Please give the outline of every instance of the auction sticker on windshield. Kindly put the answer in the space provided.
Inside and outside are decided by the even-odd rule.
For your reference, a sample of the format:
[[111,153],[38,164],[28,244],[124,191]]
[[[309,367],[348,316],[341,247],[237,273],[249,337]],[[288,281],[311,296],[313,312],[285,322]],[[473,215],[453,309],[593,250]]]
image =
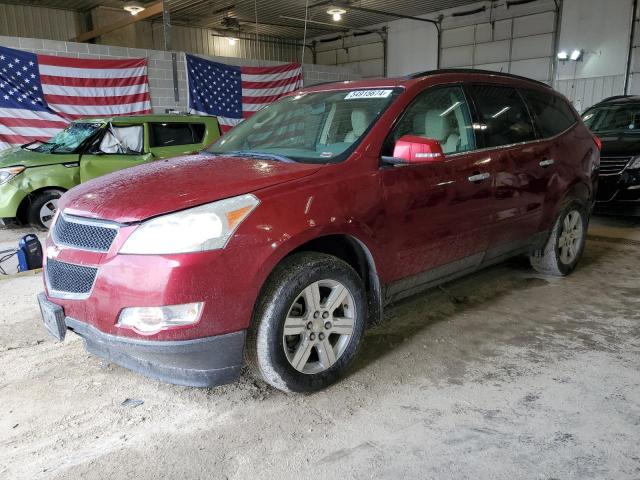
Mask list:
[[359,90],[350,92],[345,96],[345,100],[353,99],[370,98],[386,98],[390,96],[393,90],[374,90],[368,89],[370,90]]

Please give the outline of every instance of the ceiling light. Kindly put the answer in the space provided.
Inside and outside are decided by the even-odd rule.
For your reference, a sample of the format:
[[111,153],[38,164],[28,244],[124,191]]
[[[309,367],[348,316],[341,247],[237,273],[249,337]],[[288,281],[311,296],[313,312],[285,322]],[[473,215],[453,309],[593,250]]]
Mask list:
[[333,22],[334,21],[339,21],[342,19],[342,15],[346,13],[346,9],[332,7],[332,8],[328,9],[327,12],[328,14],[332,15]]
[[227,37],[227,39],[229,43],[229,45],[234,46],[236,44],[237,40],[235,37]]
[[574,61],[577,61],[581,59],[583,52],[584,51],[580,50],[574,49],[576,50],[573,50],[570,56],[570,59]]
[[565,52],[564,50],[559,52],[558,51],[557,58],[560,60],[567,60],[569,56],[569,55],[566,50]]
[[140,2],[136,1],[127,1],[124,5],[123,9],[128,12],[132,15],[136,15],[144,10],[145,10],[145,8]]

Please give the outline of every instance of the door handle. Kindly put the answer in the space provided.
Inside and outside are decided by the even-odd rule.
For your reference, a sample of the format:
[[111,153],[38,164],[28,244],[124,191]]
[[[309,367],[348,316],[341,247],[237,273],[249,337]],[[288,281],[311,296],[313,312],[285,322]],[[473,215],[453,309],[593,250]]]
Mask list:
[[468,181],[474,183],[476,183],[481,182],[490,178],[491,174],[487,172],[483,173],[479,173],[468,177]]
[[545,168],[554,164],[556,162],[552,159],[547,159],[540,161],[539,164],[541,167]]

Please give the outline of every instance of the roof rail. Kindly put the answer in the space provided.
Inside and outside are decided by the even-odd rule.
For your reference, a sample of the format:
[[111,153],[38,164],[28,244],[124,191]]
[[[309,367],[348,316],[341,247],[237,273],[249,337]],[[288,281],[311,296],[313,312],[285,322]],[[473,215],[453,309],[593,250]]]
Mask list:
[[489,70],[457,68],[450,68],[446,69],[442,69],[419,72],[407,75],[405,78],[410,79],[414,79],[439,74],[455,73],[480,74],[485,74],[522,80],[535,83],[544,87],[551,88],[548,84],[540,81],[525,77],[509,73],[499,72]]

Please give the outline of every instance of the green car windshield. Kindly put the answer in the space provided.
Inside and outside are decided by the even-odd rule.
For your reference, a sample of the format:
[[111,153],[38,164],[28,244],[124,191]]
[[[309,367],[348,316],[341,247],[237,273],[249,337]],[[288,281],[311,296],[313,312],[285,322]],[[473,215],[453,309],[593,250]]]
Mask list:
[[52,153],[63,154],[74,153],[82,143],[104,126],[102,123],[90,122],[85,123],[73,123],[65,129],[59,132],[46,142],[40,143],[34,147],[29,146],[28,149],[41,153]]
[[640,133],[640,103],[620,103],[618,104],[605,105],[589,109],[583,116],[583,121],[590,130],[596,133],[606,133],[635,134]]
[[208,153],[219,154],[254,156],[309,163],[335,163],[345,160],[364,135],[401,91],[401,89],[386,88],[382,89],[335,90],[323,92],[303,93],[286,97],[262,109],[235,127],[209,148]]

